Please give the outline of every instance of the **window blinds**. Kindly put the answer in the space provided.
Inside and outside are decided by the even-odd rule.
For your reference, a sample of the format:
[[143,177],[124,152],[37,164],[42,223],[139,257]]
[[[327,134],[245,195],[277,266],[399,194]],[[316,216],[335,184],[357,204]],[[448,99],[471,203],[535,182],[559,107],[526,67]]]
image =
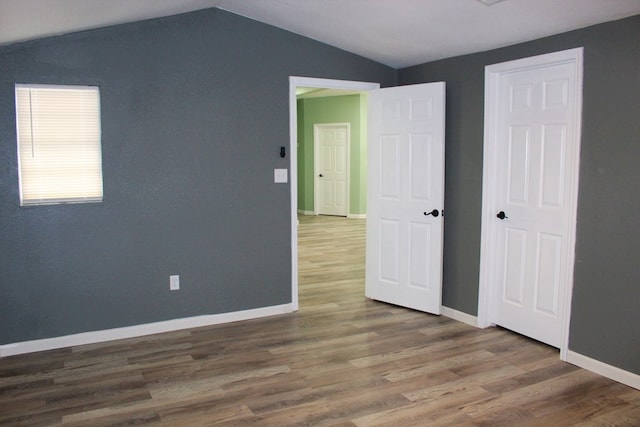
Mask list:
[[16,104],[20,198],[20,205],[91,202],[102,201],[103,194],[102,177],[101,144],[100,99],[99,87],[86,86],[54,86],[17,84],[15,88]]

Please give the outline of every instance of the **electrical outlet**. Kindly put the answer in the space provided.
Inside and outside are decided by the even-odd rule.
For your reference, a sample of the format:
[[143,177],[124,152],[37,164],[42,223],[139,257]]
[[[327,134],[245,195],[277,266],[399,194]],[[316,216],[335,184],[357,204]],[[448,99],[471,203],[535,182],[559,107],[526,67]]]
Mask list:
[[170,275],[170,290],[174,291],[175,290],[179,290],[180,288],[180,276],[178,275]]

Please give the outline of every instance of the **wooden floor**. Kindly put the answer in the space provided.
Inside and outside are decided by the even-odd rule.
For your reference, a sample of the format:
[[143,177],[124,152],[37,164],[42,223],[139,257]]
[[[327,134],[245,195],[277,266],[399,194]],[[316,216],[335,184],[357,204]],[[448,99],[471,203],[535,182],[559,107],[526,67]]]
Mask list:
[[364,299],[364,221],[331,217],[301,217],[300,222],[300,311],[294,314],[93,345],[0,359],[0,426],[99,426],[144,425],[189,426],[543,426],[640,426],[640,392],[560,361],[556,350],[498,328],[480,330],[444,317],[428,315]]

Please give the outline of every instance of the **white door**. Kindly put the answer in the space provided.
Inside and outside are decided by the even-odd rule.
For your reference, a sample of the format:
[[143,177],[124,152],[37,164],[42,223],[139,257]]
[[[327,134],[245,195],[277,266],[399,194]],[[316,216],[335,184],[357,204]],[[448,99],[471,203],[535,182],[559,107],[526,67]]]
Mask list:
[[561,347],[572,279],[578,170],[580,91],[578,62],[571,56],[568,60],[551,55],[536,58],[543,63],[511,63],[516,68],[495,74],[493,85],[495,98],[488,109],[493,115],[491,142],[485,141],[492,152],[485,157],[485,168],[494,168],[492,184],[485,188],[486,215],[483,219],[483,227],[490,231],[483,239],[483,257],[488,269],[487,284],[490,288],[489,309],[491,322],[556,347]]
[[366,266],[366,297],[439,315],[441,306],[444,189],[444,124],[445,83],[433,83],[372,90],[369,95],[369,125]]
[[314,198],[315,214],[328,215],[346,216],[348,212],[348,164],[349,142],[349,124],[315,124],[314,128],[315,184]]

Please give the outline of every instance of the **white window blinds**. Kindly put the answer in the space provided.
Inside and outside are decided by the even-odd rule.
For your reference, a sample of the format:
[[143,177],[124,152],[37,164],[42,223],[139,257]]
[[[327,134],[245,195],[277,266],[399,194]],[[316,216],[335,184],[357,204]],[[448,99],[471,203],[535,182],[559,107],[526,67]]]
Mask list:
[[64,203],[97,202],[102,201],[103,194],[102,177],[101,144],[100,97],[99,88],[90,86],[54,86],[17,84],[15,88],[16,98],[17,133],[20,192],[20,205],[30,205]]

